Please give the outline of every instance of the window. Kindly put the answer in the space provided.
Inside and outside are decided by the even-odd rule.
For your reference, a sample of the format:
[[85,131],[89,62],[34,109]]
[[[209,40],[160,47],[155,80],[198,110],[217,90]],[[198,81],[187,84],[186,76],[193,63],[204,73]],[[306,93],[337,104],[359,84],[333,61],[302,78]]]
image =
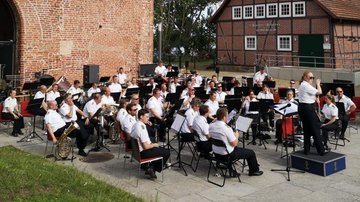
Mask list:
[[247,19],[252,19],[253,17],[253,6],[244,6],[244,17],[242,18]]
[[242,6],[235,6],[237,7],[232,7],[232,19],[236,20],[237,19],[242,19]]
[[262,5],[255,5],[255,18],[265,18],[265,4],[260,4]]
[[278,36],[277,38],[277,42],[278,50],[281,51],[291,51],[292,49],[291,36]]
[[279,12],[280,10],[279,16],[282,17],[291,17],[291,3],[280,3],[279,6]]
[[278,16],[277,11],[277,4],[275,3],[273,4],[267,4],[267,17],[269,18],[273,18]]
[[257,45],[256,36],[245,36],[245,50],[256,50]]
[[305,6],[305,2],[293,2],[293,16],[296,17],[304,17],[306,14]]

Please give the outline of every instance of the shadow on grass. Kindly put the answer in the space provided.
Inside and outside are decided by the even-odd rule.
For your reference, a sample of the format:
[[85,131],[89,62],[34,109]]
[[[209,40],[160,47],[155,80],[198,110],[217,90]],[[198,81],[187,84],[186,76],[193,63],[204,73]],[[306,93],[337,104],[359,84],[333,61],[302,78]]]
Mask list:
[[80,172],[74,168],[56,164],[55,162],[46,160],[41,157],[27,153],[10,146],[0,148],[0,201],[144,201],[136,197],[131,194],[114,187],[96,179],[88,174]]

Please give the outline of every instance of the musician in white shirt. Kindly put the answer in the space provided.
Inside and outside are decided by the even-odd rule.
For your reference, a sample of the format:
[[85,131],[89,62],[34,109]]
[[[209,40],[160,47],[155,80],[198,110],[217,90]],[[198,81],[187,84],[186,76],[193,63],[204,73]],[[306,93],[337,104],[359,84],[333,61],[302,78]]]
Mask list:
[[253,80],[253,84],[254,86],[256,85],[260,86],[258,85],[263,82],[267,76],[267,73],[265,73],[264,68],[265,67],[261,66],[259,71],[255,73]]
[[222,83],[218,83],[217,85],[216,98],[216,99],[218,102],[219,103],[223,104],[225,100],[225,98],[227,94],[224,92],[223,93],[222,87]]
[[24,128],[24,123],[23,116],[22,116],[18,107],[18,103],[16,97],[16,90],[10,90],[9,97],[5,99],[3,106],[2,115],[4,119],[9,119],[14,121],[12,135],[15,137],[17,137],[19,133],[19,135],[23,135],[21,129]]
[[45,97],[46,93],[47,89],[48,88],[44,85],[42,85],[39,87],[39,91],[35,94],[34,99],[46,98]]
[[126,137],[126,140],[130,140],[130,135],[133,127],[137,120],[136,118],[138,109],[137,108],[135,104],[134,104],[131,103],[126,106],[126,110],[127,112],[124,118],[121,123],[122,129],[125,133]]
[[127,88],[139,88],[138,84],[137,86],[137,81],[135,77],[132,77],[131,81],[129,83]]
[[54,84],[52,85],[52,89],[51,91],[47,93],[46,97],[46,101],[51,101],[56,100],[56,98],[60,97],[60,93],[58,91],[58,84]]
[[126,109],[126,108],[128,104],[127,100],[123,99],[121,101],[120,99],[119,105],[119,109],[117,113],[116,119],[122,126],[123,120],[125,118],[128,113]]
[[[252,102],[258,102],[258,99],[257,101],[256,96],[253,90],[249,90],[249,95],[245,97],[245,99],[242,105],[242,109],[244,114],[248,117],[253,119],[253,121],[251,125],[252,133],[252,144],[255,145],[256,145],[256,141],[257,129],[259,121],[259,112],[257,111],[249,111],[251,101]],[[249,139],[249,133],[247,130],[245,139]]]
[[335,103],[335,100],[333,95],[328,94],[326,95],[325,96],[325,103],[323,107],[322,112],[325,118],[324,124],[323,122],[320,127],[322,131],[323,140],[324,142],[324,146],[326,150],[329,150],[329,148],[327,144],[328,138],[328,132],[336,130],[339,126],[338,119],[339,119],[338,114],[338,109],[334,103]]
[[185,117],[186,115],[185,121],[182,125],[181,130],[180,128],[181,133],[185,133],[190,134],[189,140],[194,140],[192,132],[193,132],[192,126],[193,124],[194,119],[198,114],[199,108],[201,104],[201,101],[197,99],[195,99],[190,103],[191,107],[192,108],[187,109],[185,113]]
[[112,105],[115,105],[116,103],[111,95],[111,91],[109,87],[106,87],[104,91],[104,95],[102,97],[101,101],[102,105],[105,105],[105,107],[108,107]]
[[127,76],[124,72],[123,67],[120,67],[118,70],[118,76],[117,74],[118,80],[121,85],[126,84],[127,80]]
[[156,76],[161,77],[162,77],[166,76],[165,71],[166,73],[166,68],[163,64],[162,62],[159,62],[157,67],[155,68],[155,72]]
[[181,107],[181,110],[186,110],[190,108],[190,103],[195,97],[195,91],[194,87],[190,87],[189,89],[188,87],[188,91],[187,95],[186,95],[182,98],[184,99]]
[[46,93],[47,89],[48,88],[44,85],[42,85],[39,87],[39,91],[35,94],[34,99],[39,99],[43,98],[44,99],[40,107],[35,109],[31,109],[30,112],[35,115],[41,116],[45,116],[47,109],[48,106],[47,105],[45,102],[46,101],[45,98]]
[[341,123],[342,128],[340,136],[340,138],[344,138],[344,135],[347,128],[350,117],[350,114],[355,111],[357,107],[351,99],[345,95],[344,94],[343,90],[341,87],[337,87],[339,88],[336,88],[336,92],[337,96],[335,96],[335,101],[338,102],[344,103],[345,114],[342,115],[341,120],[342,125]]
[[201,105],[199,108],[199,115],[197,115],[194,119],[192,127],[193,131],[199,136],[199,140],[195,134],[196,145],[198,149],[205,157],[209,156],[209,152],[211,152],[212,148],[209,131],[209,124],[207,123],[207,119],[210,114],[209,113],[209,106],[205,105]]
[[209,117],[210,119],[214,119],[214,117],[216,113],[216,112],[219,108],[219,104],[216,98],[216,92],[211,91],[209,97],[209,98],[205,103],[205,105],[208,105],[209,107],[210,116]]
[[176,77],[174,77],[172,81],[170,83],[169,88],[169,92],[172,93],[176,93],[176,87],[181,85],[178,83],[178,78]]
[[111,93],[117,93],[121,92],[120,93],[122,92],[122,88],[119,82],[118,83],[118,79],[117,75],[114,75],[112,78],[112,83],[108,86],[110,90]]
[[152,91],[157,87],[158,83],[155,82],[154,78],[150,78],[148,84],[145,86],[152,86],[151,92]]
[[74,80],[74,84],[69,88],[68,93],[70,93],[71,95],[80,94],[78,93],[83,93],[83,91],[80,87],[80,81],[78,80]]
[[150,120],[154,126],[154,124],[159,124],[158,132],[159,140],[161,141],[165,141],[165,128],[166,126],[162,116],[163,116],[165,108],[164,104],[163,104],[160,92],[160,89],[156,88],[155,88],[153,92],[153,96],[149,99],[146,106],[147,108],[150,112]]
[[93,98],[85,104],[83,111],[86,117],[93,118],[97,119],[96,118],[98,117],[93,117],[97,111],[101,108],[102,108],[102,104],[101,102],[102,96],[99,94],[95,94]]
[[[277,121],[275,125],[276,131],[275,135],[276,139],[274,143],[277,144],[282,142],[282,138],[283,134],[282,127],[283,119],[282,114]],[[294,95],[293,90],[289,89],[286,94],[286,99],[282,101],[282,104],[289,103],[298,103],[293,99]],[[293,123],[294,125],[294,120]]]
[[[274,111],[270,109],[269,109],[265,112],[261,112],[261,114],[260,114],[263,121],[267,123],[268,118],[269,119],[269,123],[272,130],[274,127]],[[266,85],[263,86],[263,91],[259,92],[259,95],[258,93],[257,98],[258,100],[263,99],[267,99],[274,100],[274,96],[273,95],[270,91],[269,87]]]
[[93,82],[95,83],[92,83],[92,87],[88,89],[87,94],[88,98],[92,98],[92,95],[96,93],[100,93],[101,91],[102,90],[98,87],[97,83]]

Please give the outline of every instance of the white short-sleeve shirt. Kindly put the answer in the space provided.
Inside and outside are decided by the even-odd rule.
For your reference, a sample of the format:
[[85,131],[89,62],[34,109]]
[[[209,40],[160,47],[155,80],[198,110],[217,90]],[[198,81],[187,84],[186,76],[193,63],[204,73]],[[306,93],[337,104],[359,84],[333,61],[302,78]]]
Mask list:
[[127,77],[125,73],[120,74],[120,72],[117,76],[118,80],[120,84],[125,84],[125,80],[127,79]]
[[89,117],[90,117],[90,113],[94,114],[98,111],[97,110],[101,108],[101,103],[97,104],[96,103],[94,99],[91,100],[85,104],[83,111],[86,116]]
[[68,91],[70,91],[68,92],[72,95],[78,94],[83,92],[81,88],[76,88],[73,86],[71,86]]
[[155,74],[162,74],[160,75],[165,76],[166,72],[165,74],[166,70],[166,67],[164,66],[157,66],[155,69]]
[[100,88],[96,88],[90,87],[92,88],[89,88],[87,92],[87,96],[90,98],[92,95],[92,94],[96,93],[100,93],[101,92]]
[[138,140],[138,141],[140,152],[144,150],[144,149],[141,143],[144,143],[151,144],[151,141],[148,134],[146,127],[144,123],[140,121],[137,121],[134,125],[131,132],[131,137],[132,137]]
[[109,96],[103,95],[101,100],[101,104],[109,105],[113,105],[116,104],[112,96],[111,95]]
[[352,105],[354,105],[354,102],[348,97],[344,95],[339,99],[339,96],[335,96],[335,100],[336,102],[340,102],[344,103],[344,107],[346,111],[349,110]]
[[52,101],[56,100],[56,98],[60,97],[60,93],[58,92],[50,91],[48,94],[47,92],[46,101]]
[[73,121],[77,121],[77,117],[76,110],[79,108],[75,105],[73,105],[72,110],[73,110],[72,115],[72,117],[68,117],[67,114],[71,113],[70,112],[71,107],[67,104],[65,103],[60,107],[59,112],[62,116],[63,120],[67,123]]
[[255,73],[253,80],[253,85],[257,83],[257,81],[263,82],[265,78],[267,75],[268,74],[264,72],[262,75],[260,71],[259,71]]
[[64,120],[62,119],[61,115],[54,110],[52,109],[48,109],[47,113],[44,118],[45,124],[50,124],[52,131],[55,132],[59,129],[65,126],[66,124]]
[[219,101],[224,101],[227,94],[225,93],[227,92],[218,92],[217,90],[216,95],[216,99],[219,103]]
[[[14,111],[15,107],[17,107],[17,100],[18,99],[9,97],[5,99],[2,112],[9,113],[13,111]],[[9,112],[6,108],[9,108],[10,110]]]
[[273,94],[269,92],[270,93],[266,93],[262,91],[258,93],[257,98],[258,99],[272,99],[273,100],[274,99]]
[[316,99],[316,95],[318,91],[318,90],[311,85],[306,81],[302,81],[300,85],[298,91],[299,89],[298,98],[300,103],[303,103],[310,104],[314,103]]
[[118,83],[111,83],[108,87],[110,88],[110,92],[113,93],[117,93],[122,91],[122,88],[120,84]]
[[134,125],[136,122],[136,117],[134,116],[130,116],[132,115],[128,114],[124,117],[121,127],[122,125],[122,130],[128,134],[131,134],[132,129]]
[[[149,110],[152,109],[156,112],[158,116],[162,116],[163,114],[163,104],[161,100],[162,100],[161,97],[157,99],[157,98],[153,96],[154,97],[152,97],[148,100],[147,107]],[[150,110],[150,117],[153,117],[154,116]]]
[[121,108],[120,108],[117,114],[116,119],[116,120],[120,122],[120,124],[123,124],[123,120],[126,116],[128,114],[126,110],[127,109]]
[[[212,138],[216,139],[221,140],[225,143],[227,151],[230,153],[234,150],[234,147],[233,147],[229,144],[237,139],[236,138],[233,131],[225,122],[221,121],[217,121],[215,122],[210,124],[209,129],[209,133],[211,137]],[[213,145],[212,148],[214,153],[222,155],[227,155],[226,149],[222,147],[218,147]]]
[[211,115],[215,115],[217,111],[219,108],[219,104],[217,100],[213,101],[209,99],[205,102],[206,103],[204,104],[209,106],[209,111]]
[[34,99],[36,99],[45,98],[45,94],[40,91],[39,91],[35,94]]
[[322,111],[324,115],[325,119],[329,119],[329,120],[334,116],[336,116],[336,119],[338,119],[338,109],[335,104],[331,103],[330,105],[326,104],[324,104]]
[[200,141],[206,141],[208,140],[206,136],[209,136],[209,123],[208,125],[207,120],[204,116],[198,115],[194,118],[194,119],[192,127],[193,130],[199,135]]
[[193,108],[189,108],[185,113],[186,118],[184,123],[181,128],[181,132],[184,133],[190,133],[192,132],[190,128],[191,127],[192,127],[195,116],[196,116],[200,113],[194,111]]

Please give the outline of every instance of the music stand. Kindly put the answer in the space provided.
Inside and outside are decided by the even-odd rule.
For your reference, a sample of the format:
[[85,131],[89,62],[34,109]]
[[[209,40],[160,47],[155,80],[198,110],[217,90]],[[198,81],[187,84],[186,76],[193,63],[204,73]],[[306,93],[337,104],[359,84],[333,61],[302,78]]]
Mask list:
[[240,95],[226,95],[225,97],[224,104],[226,104],[228,109],[228,111],[233,111],[231,110],[236,109],[239,113],[242,104],[241,97]]
[[[244,149],[245,147],[245,134],[249,129],[253,121],[253,119],[246,117],[242,116],[238,116],[238,117],[235,124],[235,129],[243,133],[242,140],[242,145]],[[246,163],[244,158],[243,161],[242,172],[244,172],[244,168],[246,167]]]
[[110,80],[110,76],[106,76],[104,77],[100,77],[99,82],[100,83],[105,83],[109,81]]
[[263,85],[267,85],[269,88],[275,88],[276,86],[276,81],[263,81]]
[[[274,106],[274,109],[275,111],[283,116],[283,123],[286,124],[286,119],[287,117],[291,117],[296,114],[297,114],[298,110],[298,108],[297,104],[293,103],[283,103],[285,104],[281,104]],[[286,168],[284,169],[271,169],[271,171],[276,171],[274,172],[281,171],[286,171],[287,173],[287,180],[290,181],[290,172],[306,173],[303,171],[292,170],[290,166],[290,156],[288,152],[288,142],[285,142],[286,162]],[[294,145],[293,149],[295,150],[295,134],[292,134],[292,140]],[[283,134],[285,134],[287,138],[287,134],[288,136],[286,129],[287,128],[285,125],[285,131],[283,131]],[[292,131],[294,131],[293,124],[292,125]]]
[[172,102],[180,99],[180,95],[176,93],[168,93],[165,99],[166,102]]
[[32,92],[36,90],[37,90],[37,89],[39,85],[39,83],[37,82],[33,82],[29,83],[24,83],[22,90],[24,91],[28,91]]
[[127,88],[126,90],[125,97],[130,97],[134,94],[138,94],[140,90],[138,89],[140,88]]
[[[36,114],[31,113],[33,114],[33,128],[31,132],[26,136],[19,140],[18,142],[24,142],[26,139],[26,143],[27,142],[31,141],[31,138],[36,137],[37,137],[43,141],[43,138],[40,137],[39,134],[36,133],[35,128],[35,120]],[[40,108],[43,102],[44,98],[40,98],[38,99],[31,99],[27,107],[27,111],[32,112],[35,110]]]
[[166,77],[178,77],[179,72],[175,71],[171,71],[173,72],[167,72]]
[[39,82],[40,85],[51,86],[55,80],[53,77],[47,77],[45,78],[41,78]]
[[181,86],[176,86],[176,92],[177,94],[181,94],[182,92],[186,87],[185,85],[179,85]]
[[117,92],[115,93],[111,93],[111,95],[116,103],[120,102],[119,101],[119,97],[120,99],[121,92]]
[[153,88],[152,84],[151,86],[141,86],[140,89],[140,95],[145,95],[152,94]]
[[278,89],[279,93],[279,97],[282,98],[286,98],[287,94],[287,91],[292,90],[293,91],[293,95],[295,95],[295,89],[293,88],[280,88]]
[[103,142],[104,138],[104,132],[101,136],[100,127],[100,120],[95,121],[94,117],[99,117],[102,111],[102,108],[99,108],[95,113],[89,120],[92,123],[96,126],[97,134],[97,139],[94,147],[89,150],[88,153],[88,154],[93,151],[97,152],[102,150],[104,148],[108,151],[110,152],[110,149],[106,146],[105,146]]

